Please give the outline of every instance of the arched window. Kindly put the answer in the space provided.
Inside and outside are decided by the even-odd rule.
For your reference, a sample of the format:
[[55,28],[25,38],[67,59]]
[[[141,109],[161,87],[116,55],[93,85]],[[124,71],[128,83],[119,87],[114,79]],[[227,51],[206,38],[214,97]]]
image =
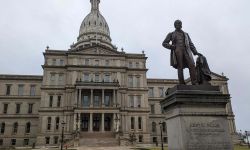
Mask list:
[[18,130],[18,123],[16,121],[13,125],[13,134],[16,134]]
[[3,134],[4,134],[5,130],[5,123],[3,123],[5,122],[1,123],[0,130],[1,128],[0,133]]
[[162,131],[165,132],[167,131],[166,126],[166,122],[163,122],[162,127]]
[[27,123],[26,124],[25,133],[30,133],[31,123],[29,122]]
[[152,122],[152,132],[156,132],[156,123],[154,122]]

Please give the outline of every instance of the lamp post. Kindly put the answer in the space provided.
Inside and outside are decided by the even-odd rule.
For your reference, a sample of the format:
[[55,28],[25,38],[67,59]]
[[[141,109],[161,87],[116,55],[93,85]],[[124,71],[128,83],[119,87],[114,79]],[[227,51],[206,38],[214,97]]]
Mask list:
[[248,136],[248,133],[249,132],[245,131],[246,138],[248,146],[249,149],[250,147]]
[[163,133],[162,128],[163,124],[160,120],[159,126],[160,124],[161,136],[161,150],[164,150],[163,142],[162,131]]
[[62,129],[61,140],[61,150],[63,150],[64,136],[64,125],[66,124],[63,120],[61,124],[62,125]]

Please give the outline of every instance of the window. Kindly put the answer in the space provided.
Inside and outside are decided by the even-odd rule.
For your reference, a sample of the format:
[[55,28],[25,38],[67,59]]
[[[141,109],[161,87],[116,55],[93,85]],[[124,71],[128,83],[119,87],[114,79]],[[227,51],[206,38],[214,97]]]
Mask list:
[[128,79],[128,85],[129,87],[133,87],[133,76],[129,76]]
[[154,97],[153,87],[149,87],[149,97]]
[[133,67],[133,63],[131,62],[129,62],[129,66],[127,67],[132,68]]
[[109,66],[110,62],[109,60],[105,60],[105,66]]
[[33,111],[33,104],[27,104],[29,105],[28,108],[28,112],[30,115]]
[[27,123],[26,124],[25,133],[28,134],[26,133],[30,133],[31,127],[31,123],[29,122]]
[[104,82],[110,82],[110,74],[106,74],[105,73]]
[[0,130],[0,134],[4,134],[5,130],[5,123],[3,123],[5,122],[1,123]]
[[165,88],[161,87],[159,89],[159,97],[164,97],[164,91],[163,93],[164,89]]
[[45,144],[50,144],[50,137],[45,137]]
[[100,77],[99,74],[95,74],[95,82],[99,82],[100,81]]
[[152,132],[156,132],[156,123],[154,122],[152,122]]
[[58,136],[55,136],[54,139],[54,144],[58,144],[58,138],[59,140]]
[[16,114],[19,114],[20,112],[20,110],[21,104],[16,104]]
[[84,75],[84,79],[85,83],[87,81],[89,81],[89,75],[90,74],[86,73]]
[[134,107],[134,97],[133,96],[129,96],[130,107]]
[[4,106],[3,113],[6,114],[7,114],[8,108],[8,104],[4,104]]
[[64,64],[64,60],[60,60],[60,65],[63,66]]
[[26,146],[29,145],[29,139],[24,139],[24,144],[22,145]]
[[36,94],[36,85],[31,85],[30,88],[30,96],[35,96]]
[[83,104],[82,102],[83,106],[84,107],[88,107],[89,105],[89,96],[85,95],[84,97],[83,95]]
[[53,74],[55,73],[51,74],[51,81],[55,81],[55,74]]
[[136,77],[136,86],[139,87],[140,87],[140,77]]
[[138,129],[141,130],[142,128],[142,118],[140,117],[138,117]]
[[90,64],[90,60],[89,59],[85,59],[85,65],[89,65]]
[[139,141],[140,143],[143,142],[143,135],[139,135]]
[[153,137],[153,143],[157,143],[157,137]]
[[108,95],[105,96],[105,101],[104,102],[106,107],[110,106],[111,97]]
[[56,59],[53,59],[52,61],[52,65],[56,65]]
[[99,60],[95,60],[95,66],[99,66]]
[[11,93],[11,85],[6,85],[6,94],[8,97]]
[[141,96],[136,96],[137,98],[137,107],[140,108],[141,106]]
[[57,117],[55,119],[56,124],[55,125],[55,129],[58,130],[59,130],[59,123],[60,119],[61,118]]
[[18,95],[21,96],[24,94],[24,85],[18,85]]
[[166,123],[167,122],[163,122],[162,124],[162,128],[163,132],[167,132]]
[[47,130],[51,130],[51,117],[48,117],[47,120]]
[[62,83],[63,79],[63,74],[59,74],[59,79],[60,85]]
[[99,96],[94,96],[94,104],[95,108],[97,106],[99,106],[100,100],[99,101]]
[[136,62],[136,68],[140,68],[139,63],[140,62]]
[[135,118],[133,117],[131,117],[131,129],[134,130],[135,126]]
[[155,114],[155,105],[150,105],[151,109],[151,114]]
[[53,96],[50,96],[49,101],[49,107],[53,107]]
[[13,124],[13,134],[16,134],[18,130],[18,123],[17,122]]
[[57,98],[57,107],[60,107],[61,105],[61,98],[60,94]]
[[164,143],[168,143],[168,138],[166,137],[163,138]]
[[0,139],[0,146],[4,145],[3,144],[3,139]]
[[12,146],[16,145],[16,139],[11,139],[11,145],[14,145]]

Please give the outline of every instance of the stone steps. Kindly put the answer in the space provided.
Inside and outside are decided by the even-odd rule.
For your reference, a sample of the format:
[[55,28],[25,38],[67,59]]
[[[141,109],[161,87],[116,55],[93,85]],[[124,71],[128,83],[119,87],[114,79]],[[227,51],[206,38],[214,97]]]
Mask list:
[[99,146],[103,147],[118,146],[119,144],[118,140],[116,139],[115,138],[115,134],[111,132],[109,133],[81,133],[80,136],[80,140],[79,142],[80,146],[97,147],[101,147]]

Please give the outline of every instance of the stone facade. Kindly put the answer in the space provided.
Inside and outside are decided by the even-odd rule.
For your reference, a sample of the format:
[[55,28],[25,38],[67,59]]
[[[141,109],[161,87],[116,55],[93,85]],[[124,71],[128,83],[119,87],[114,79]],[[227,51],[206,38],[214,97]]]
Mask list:
[[[69,142],[73,140],[80,140],[85,137],[93,135],[99,136],[112,133],[121,146],[131,144],[133,137],[136,139],[135,143],[140,144],[151,144],[160,143],[160,121],[163,132],[163,139],[166,144],[168,142],[166,129],[167,125],[164,120],[161,109],[160,101],[164,99],[166,90],[171,87],[177,84],[178,80],[164,79],[148,79],[146,74],[148,70],[146,66],[147,57],[144,53],[140,54],[132,54],[121,51],[117,51],[116,47],[112,45],[108,25],[99,11],[99,6],[100,0],[91,0],[92,8],[90,13],[84,20],[81,26],[79,36],[77,42],[71,46],[69,50],[54,50],[47,48],[44,53],[43,76],[15,75],[0,75],[0,147],[16,146],[20,147],[25,146],[32,146],[34,142],[38,146],[59,146],[60,142],[62,129],[64,128],[64,139]],[[220,86],[223,93],[228,93],[227,78],[217,74],[213,74],[212,84]],[[234,115],[231,106],[231,101],[227,105],[228,121],[231,133],[235,133]],[[61,125],[63,121],[66,125]]]

